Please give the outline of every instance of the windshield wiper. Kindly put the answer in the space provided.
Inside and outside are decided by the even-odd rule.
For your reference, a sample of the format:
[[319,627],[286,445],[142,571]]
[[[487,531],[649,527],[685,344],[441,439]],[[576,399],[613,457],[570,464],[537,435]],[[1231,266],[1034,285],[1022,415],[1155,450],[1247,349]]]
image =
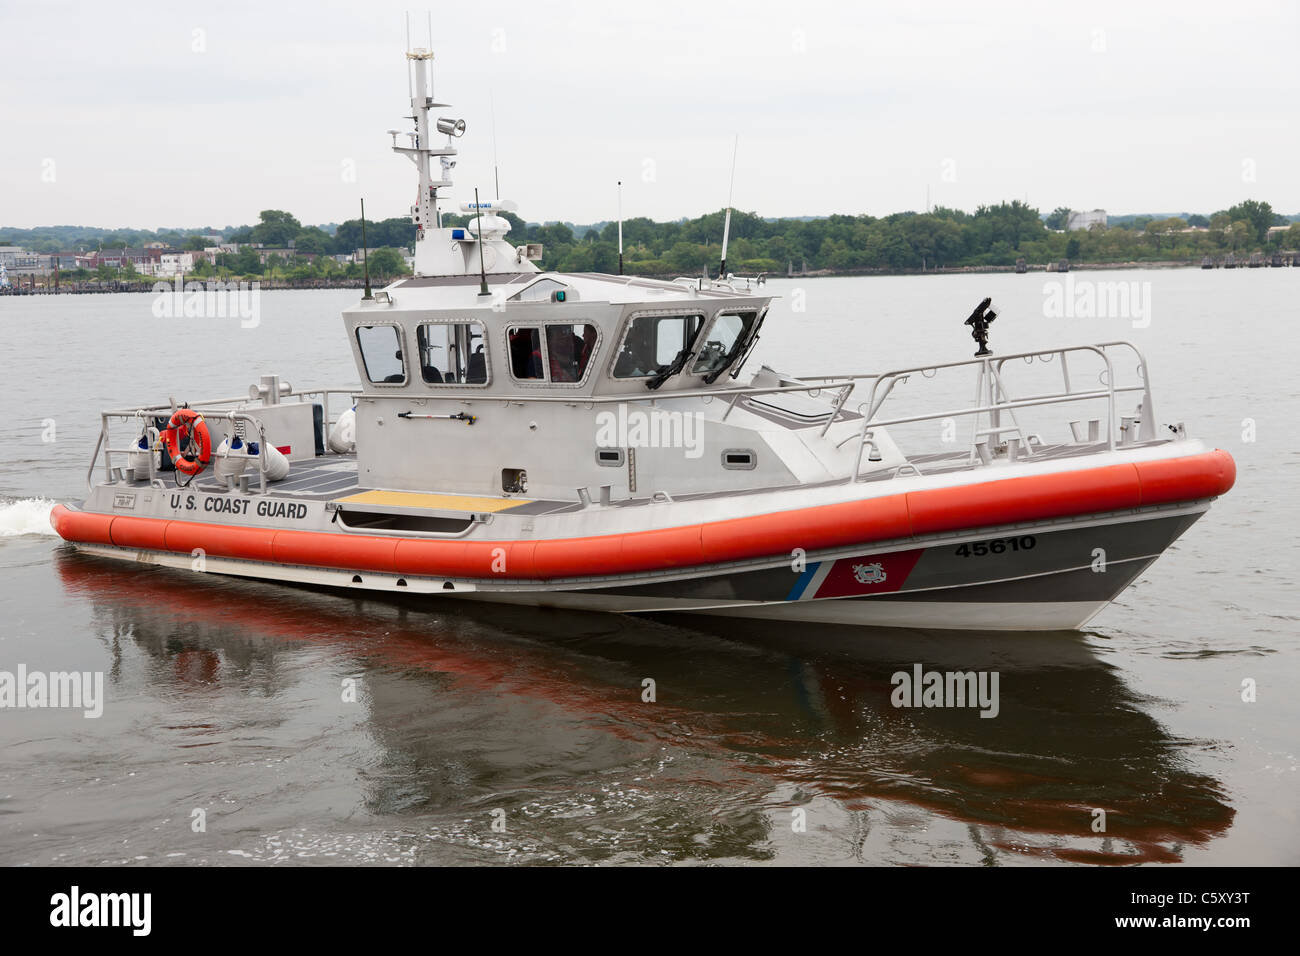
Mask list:
[[679,373],[692,353],[692,346],[687,346],[678,352],[674,359],[668,364],[658,368],[655,375],[646,382],[646,388],[653,390],[658,389],[667,379]]
[[720,364],[711,372],[704,377],[703,382],[710,385],[733,365],[739,356],[744,358],[731,377],[735,378],[753,346],[757,342],[762,324],[766,316],[766,312],[754,322],[747,335],[739,336]]
[[682,371],[687,361],[694,353],[696,343],[702,334],[707,323],[702,321],[688,344],[681,350],[677,354],[671,362],[658,368],[654,376],[646,382],[647,389],[656,390],[668,379]]

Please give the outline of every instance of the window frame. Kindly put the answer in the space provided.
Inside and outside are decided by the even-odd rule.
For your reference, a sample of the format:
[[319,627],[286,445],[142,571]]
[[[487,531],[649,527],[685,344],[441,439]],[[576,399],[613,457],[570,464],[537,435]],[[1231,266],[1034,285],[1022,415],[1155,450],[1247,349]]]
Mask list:
[[[718,313],[703,309],[662,308],[660,309],[643,309],[632,312],[624,321],[617,348],[613,352],[607,366],[607,377],[616,382],[645,381],[654,378],[657,372],[650,372],[642,375],[622,376],[615,374],[615,368],[635,322],[644,317],[684,318],[699,317],[702,321],[696,335],[696,342]],[[690,369],[697,352],[693,350],[687,359],[687,363],[676,376],[695,375]]]
[[[353,337],[360,360],[361,369],[369,385],[390,389],[403,387],[411,383],[411,378],[407,358],[409,352],[405,338],[405,327],[399,322],[388,320],[379,321],[358,321],[353,328]],[[371,377],[364,347],[362,346],[359,334],[363,328],[377,328],[379,327],[391,327],[396,331],[398,346],[402,356],[401,361],[403,377],[402,382],[392,382],[376,381]]]
[[481,331],[481,340],[484,350],[486,379],[482,382],[428,382],[424,377],[422,356],[418,355],[422,384],[429,388],[451,388],[455,389],[474,388],[482,389],[490,387],[492,380],[491,350],[489,340],[490,331],[487,323],[480,318],[437,317],[415,320],[415,334],[418,354],[420,348],[420,328],[429,325],[477,325]]
[[[509,356],[510,334],[511,329],[537,329],[539,336],[543,377],[521,379],[514,376],[513,357],[507,362],[507,369],[512,383],[517,386],[536,388],[558,388],[575,389],[583,387],[589,380],[597,364],[604,341],[604,331],[598,322],[589,320],[573,321],[554,318],[531,318],[526,320],[511,322],[502,327],[502,336],[506,355]],[[549,325],[566,326],[590,326],[596,330],[596,339],[582,377],[575,382],[559,382],[551,380],[549,346],[547,329]]]
[[[734,316],[742,320],[741,336],[732,342],[733,349],[742,338],[747,343],[761,322],[764,310],[757,307],[739,309],[722,308],[713,314],[706,327],[701,330],[699,340],[702,344],[707,342],[709,336],[719,321],[728,316]],[[689,374],[703,378],[716,373],[715,381],[728,373],[730,369],[745,353],[743,347],[730,362],[720,368],[697,371],[695,367],[700,357],[701,348],[696,350],[691,357]],[[754,316],[747,331],[744,327],[743,321],[746,315]]]

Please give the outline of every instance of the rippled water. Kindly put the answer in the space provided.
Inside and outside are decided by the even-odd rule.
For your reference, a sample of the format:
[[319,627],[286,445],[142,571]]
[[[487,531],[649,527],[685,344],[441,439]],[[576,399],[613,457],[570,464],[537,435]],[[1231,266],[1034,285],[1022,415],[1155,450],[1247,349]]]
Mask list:
[[[354,382],[338,313],[355,292],[269,292],[262,297],[262,324],[154,318],[148,295],[0,299],[0,669],[104,671],[107,703],[98,720],[70,711],[0,709],[0,863],[120,863],[780,862],[785,863],[1294,863],[1300,860],[1296,770],[1297,566],[1295,315],[1300,270],[1079,274],[1076,278],[1150,282],[1151,320],[1045,318],[1043,275],[776,280],[769,287],[782,295],[753,361],[811,374],[960,360],[972,350],[961,321],[984,294],[1000,309],[992,344],[1001,351],[1128,337],[1147,352],[1161,421],[1177,421],[1237,457],[1239,485],[1083,633],[981,635],[774,625],[695,618],[637,619],[347,595],[187,574],[77,556],[43,525],[50,501],[79,499],[101,406],[241,393],[257,376],[275,370],[298,386]],[[890,675],[917,662],[934,669],[999,671],[1000,716],[986,721],[970,710],[892,708]],[[1094,808],[1107,810],[1106,833],[1092,832]],[[1258,682],[1258,702],[1240,700],[1246,679]],[[657,701],[642,702],[643,679],[655,680]],[[357,702],[342,700],[347,680],[356,678]]]

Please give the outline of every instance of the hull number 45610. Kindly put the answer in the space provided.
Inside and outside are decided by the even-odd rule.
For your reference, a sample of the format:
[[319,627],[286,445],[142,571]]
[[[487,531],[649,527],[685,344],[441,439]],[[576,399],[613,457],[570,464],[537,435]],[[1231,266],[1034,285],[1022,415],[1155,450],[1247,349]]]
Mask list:
[[1035,536],[1022,536],[1020,537],[1004,538],[963,544],[957,547],[954,554],[961,557],[982,556],[993,554],[1000,554],[1010,551],[1020,551],[1031,550],[1036,544]]

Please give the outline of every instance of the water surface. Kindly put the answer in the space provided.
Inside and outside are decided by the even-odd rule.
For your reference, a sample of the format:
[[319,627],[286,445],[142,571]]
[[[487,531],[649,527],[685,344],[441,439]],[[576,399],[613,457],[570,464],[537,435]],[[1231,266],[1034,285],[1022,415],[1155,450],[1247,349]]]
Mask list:
[[[1300,270],[1078,274],[1075,279],[1150,282],[1150,319],[1045,317],[1043,275],[773,280],[768,289],[781,294],[752,362],[808,374],[874,370],[964,359],[973,347],[961,322],[983,295],[995,300],[994,348],[1004,353],[1066,343],[1131,338],[1148,356],[1160,422],[1179,422],[1238,459],[1238,486],[1083,633],[975,634],[772,625],[701,618],[646,619],[362,597],[136,566],[74,554],[47,530],[49,502],[80,499],[101,408],[242,393],[262,373],[277,372],[297,386],[356,383],[338,314],[356,292],[266,292],[260,325],[153,317],[149,295],[0,298],[0,669],[104,671],[107,703],[99,720],[68,711],[0,710],[0,863],[640,863],[959,864],[1298,863],[1296,743],[1300,602],[1296,595],[1296,323]],[[973,710],[898,710],[889,704],[891,674],[920,661],[928,668],[999,671],[1000,716],[985,721]],[[1240,700],[1246,679],[1258,682],[1257,702]],[[1095,808],[1107,811],[1106,833],[1092,832]],[[644,679],[655,680],[656,702],[642,701]],[[206,832],[194,832],[195,810],[206,814]]]

